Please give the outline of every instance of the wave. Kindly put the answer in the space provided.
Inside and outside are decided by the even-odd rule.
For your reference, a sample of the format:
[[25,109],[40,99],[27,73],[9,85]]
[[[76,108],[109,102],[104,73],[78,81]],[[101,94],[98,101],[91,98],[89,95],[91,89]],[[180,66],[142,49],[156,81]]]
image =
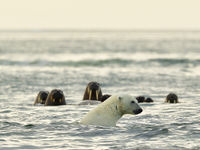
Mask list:
[[190,64],[195,65],[195,66],[200,64],[200,59],[196,59],[176,58],[158,58],[142,60],[127,59],[115,58],[111,59],[107,58],[108,59],[96,60],[88,60],[90,59],[75,61],[61,61],[41,60],[41,59],[30,61],[25,60],[20,61],[16,60],[10,60],[0,59],[0,65],[7,66],[55,66],[59,67],[60,66],[79,67],[86,67],[84,66],[95,67],[114,66],[120,66],[137,65],[146,65],[150,64],[152,65],[156,63],[162,66],[181,65],[186,65]]
[[194,59],[180,58],[158,58],[154,59],[150,59],[149,62],[156,63],[158,63],[162,65],[167,66],[181,64],[191,64],[196,65],[200,64],[200,59]]
[[41,60],[27,61],[23,61],[5,60],[0,60],[0,65],[9,65],[32,66],[71,66],[75,67],[88,66],[95,66],[99,67],[107,65],[117,65],[124,66],[132,63],[132,60],[118,59],[106,59],[104,60],[89,60],[71,61],[55,61]]

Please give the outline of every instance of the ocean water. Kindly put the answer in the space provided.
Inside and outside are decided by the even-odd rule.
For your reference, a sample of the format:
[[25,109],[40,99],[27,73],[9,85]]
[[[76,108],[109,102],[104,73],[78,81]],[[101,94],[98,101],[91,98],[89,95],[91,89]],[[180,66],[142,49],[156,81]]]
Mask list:
[[[117,149],[153,150],[157,149],[186,150],[196,150],[200,149],[200,43],[200,31],[80,31],[34,31],[0,31],[0,149],[5,150],[28,149],[62,150],[89,149]],[[118,121],[116,127],[86,126],[78,123],[88,111],[98,105],[78,105],[82,100],[83,94],[86,86],[89,81],[95,81],[100,82],[103,94],[129,94],[133,96],[143,95],[153,99],[154,103],[149,104],[145,103],[140,105],[144,111],[138,115],[125,115]],[[40,90],[51,90],[57,88],[63,90],[66,98],[67,105],[63,106],[48,107],[40,106],[33,106],[34,100]],[[170,92],[174,92],[178,95],[180,103],[176,104],[168,104],[164,103],[165,97]]]

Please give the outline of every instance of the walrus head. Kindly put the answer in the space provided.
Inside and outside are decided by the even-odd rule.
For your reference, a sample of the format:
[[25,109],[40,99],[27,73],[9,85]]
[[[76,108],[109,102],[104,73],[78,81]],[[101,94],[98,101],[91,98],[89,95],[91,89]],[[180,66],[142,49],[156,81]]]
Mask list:
[[65,98],[63,91],[62,91],[58,89],[53,89],[55,90],[52,90],[48,96],[48,97],[46,101],[45,105],[53,105],[51,106],[58,105],[66,105]]
[[103,102],[111,96],[112,95],[106,94],[104,94],[101,99],[101,102]]
[[86,88],[84,95],[83,100],[99,100],[100,102],[102,95],[102,90],[101,92],[100,84],[97,82],[89,82]]
[[49,93],[48,91],[40,91],[37,96],[36,101],[35,99],[34,105],[38,104],[36,103],[45,104],[47,98]]
[[138,102],[139,103],[143,103],[144,102],[149,103],[153,102],[152,98],[148,97],[146,98],[143,96],[137,96],[136,98]]
[[49,92],[45,91],[42,91],[39,96],[40,102],[41,104],[45,104],[46,100],[48,96]]
[[166,102],[171,103],[178,103],[178,96],[174,93],[169,93],[166,98]]
[[143,103],[145,101],[145,97],[143,96],[137,96],[136,98],[138,102],[139,103]]
[[149,97],[148,96],[145,100],[145,102],[149,103],[153,102],[153,99]]

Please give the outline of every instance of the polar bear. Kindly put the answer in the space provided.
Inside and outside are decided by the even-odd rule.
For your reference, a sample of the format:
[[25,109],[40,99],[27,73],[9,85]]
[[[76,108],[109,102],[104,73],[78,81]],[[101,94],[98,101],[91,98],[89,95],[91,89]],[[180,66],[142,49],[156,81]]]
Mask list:
[[90,111],[80,122],[81,124],[88,125],[111,126],[115,126],[117,121],[125,114],[138,114],[142,112],[142,109],[137,103],[132,96],[128,95],[114,95],[110,97],[107,100],[100,104],[95,108]]

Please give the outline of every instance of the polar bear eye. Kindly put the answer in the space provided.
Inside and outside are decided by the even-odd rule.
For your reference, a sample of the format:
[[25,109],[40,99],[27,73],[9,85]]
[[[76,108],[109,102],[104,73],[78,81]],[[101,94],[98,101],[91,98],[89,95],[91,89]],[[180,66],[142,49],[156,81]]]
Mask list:
[[131,101],[132,104],[136,103],[134,102],[136,101]]

